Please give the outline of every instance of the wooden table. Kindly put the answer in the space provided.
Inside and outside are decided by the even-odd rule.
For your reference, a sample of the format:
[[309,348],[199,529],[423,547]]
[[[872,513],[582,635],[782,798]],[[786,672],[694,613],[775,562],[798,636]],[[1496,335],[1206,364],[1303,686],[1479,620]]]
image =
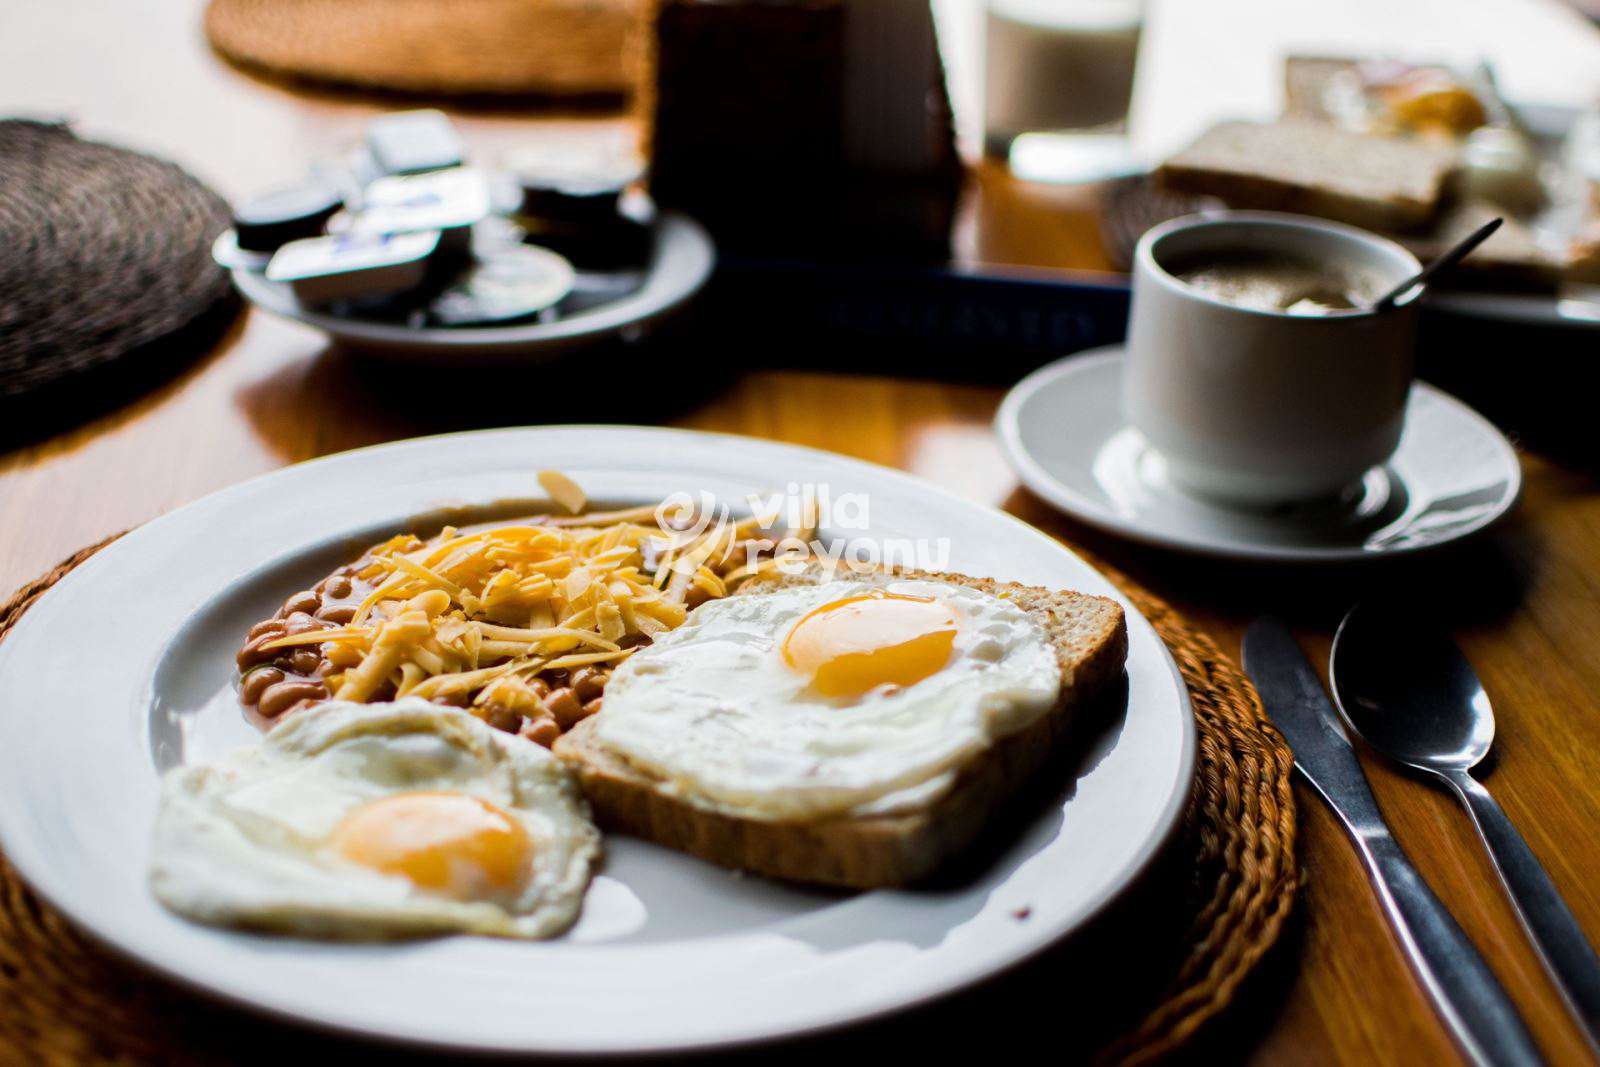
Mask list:
[[[1600,499],[1591,473],[1525,450],[1526,496],[1513,520],[1476,545],[1433,561],[1363,575],[1262,572],[1205,565],[1112,543],[1060,518],[1022,490],[1000,457],[988,426],[1003,390],[918,380],[753,370],[719,376],[682,400],[671,422],[825,447],[905,469],[1101,553],[1177,605],[1232,650],[1249,618],[1270,609],[1293,622],[1313,656],[1325,656],[1333,624],[1352,597],[1374,584],[1410,593],[1449,621],[1493,693],[1501,723],[1490,785],[1544,862],[1591,936],[1600,942],[1600,580]],[[374,372],[328,350],[317,333],[252,313],[193,368],[109,416],[0,456],[0,588],[22,584],[74,549],[261,471],[358,445],[485,423],[469,389],[445,389],[426,407],[395,405]],[[0,99],[19,112],[70,114],[85,131],[175,157],[231,197],[295,176],[308,160],[354,138],[376,105],[262,85],[226,67],[204,48],[195,5],[156,0],[110,4],[61,0],[0,13]],[[1223,1056],[1265,1063],[1448,1063],[1453,1049],[1405,967],[1347,843],[1322,805],[1301,789],[1302,860],[1308,879],[1277,989],[1252,988],[1220,1037]],[[1552,1062],[1580,1062],[1584,1055],[1463,816],[1443,792],[1368,759],[1373,786],[1402,843],[1508,986]],[[1203,71],[1217,68],[1218,108],[1231,107],[1273,62],[1251,8],[1273,27],[1299,14],[1344,27],[1325,4],[1163,4],[1146,54],[1166,58],[1141,89],[1141,116],[1160,85],[1174,103],[1167,131],[1195,122]],[[1367,39],[1386,40],[1384,24],[1432,25],[1461,52],[1460,25],[1521,57],[1507,78],[1532,92],[1600,73],[1600,38],[1541,0],[1456,0],[1406,5],[1387,0],[1343,5]],[[1022,188],[986,165],[961,227],[961,247],[967,258],[1050,266],[1103,267],[1103,256],[1081,193]],[[460,117],[472,147],[480,153],[531,135],[562,136],[576,128],[564,120],[495,112]],[[1182,46],[1201,9],[1224,13],[1235,31],[1207,42],[1242,41],[1239,64],[1200,63]],[[520,421],[571,421],[601,413],[582,395],[567,403],[530,393]]]

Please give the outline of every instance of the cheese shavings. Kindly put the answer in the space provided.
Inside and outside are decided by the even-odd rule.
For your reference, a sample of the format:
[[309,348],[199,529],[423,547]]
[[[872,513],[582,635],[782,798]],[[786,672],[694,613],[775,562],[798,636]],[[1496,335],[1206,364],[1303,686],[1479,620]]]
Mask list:
[[[365,590],[347,623],[286,634],[260,646],[267,651],[319,645],[329,667],[324,681],[334,699],[363,702],[413,696],[471,707],[499,706],[536,714],[537,696],[569,683],[565,672],[608,671],[649,640],[682,624],[694,605],[725,596],[772,565],[771,551],[777,541],[757,519],[702,521],[698,515],[647,507],[581,514],[589,500],[567,476],[545,470],[538,479],[553,501],[576,514],[540,517],[514,524],[464,530],[448,527],[427,539],[404,533],[372,547],[349,570]],[[802,532],[809,535],[815,524],[808,514]]]

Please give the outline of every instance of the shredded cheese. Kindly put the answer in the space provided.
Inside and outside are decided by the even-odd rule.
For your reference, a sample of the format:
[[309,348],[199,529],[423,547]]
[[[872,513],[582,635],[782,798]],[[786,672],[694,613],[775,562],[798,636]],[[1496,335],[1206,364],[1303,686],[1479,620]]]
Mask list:
[[545,470],[538,481],[556,503],[574,514],[463,532],[449,526],[427,541],[407,533],[372,547],[353,571],[372,590],[360,600],[351,623],[281,636],[261,646],[270,649],[317,645],[341,669],[326,678],[336,699],[362,701],[409,695],[479,706],[495,704],[526,711],[537,708],[539,691],[529,685],[544,673],[615,665],[653,638],[681,624],[695,604],[726,595],[773,564],[767,554],[777,542],[763,539],[759,520],[723,521],[695,531],[689,515],[673,515],[674,530],[661,526],[657,506],[581,514],[588,498],[569,477]]
[[574,515],[586,509],[587,497],[583,491],[571,478],[560,472],[551,470],[543,470],[538,475],[538,481],[553,500]]

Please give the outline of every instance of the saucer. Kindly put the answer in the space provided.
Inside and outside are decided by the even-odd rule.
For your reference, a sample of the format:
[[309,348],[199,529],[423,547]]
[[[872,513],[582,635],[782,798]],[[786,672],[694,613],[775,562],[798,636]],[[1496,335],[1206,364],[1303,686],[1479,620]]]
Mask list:
[[1404,435],[1389,463],[1373,469],[1336,499],[1260,510],[1230,507],[1196,498],[1170,483],[1163,458],[1126,422],[1121,410],[1121,346],[1113,346],[1059,360],[1029,375],[1009,393],[996,416],[996,430],[1008,462],[1030,490],[1079,521],[1116,535],[1156,546],[1238,560],[1325,562],[1363,560],[1419,552],[1452,543],[1485,529],[1509,511],[1521,490],[1521,470],[1511,444],[1493,425],[1458,400],[1425,383],[1415,383],[1409,397]]

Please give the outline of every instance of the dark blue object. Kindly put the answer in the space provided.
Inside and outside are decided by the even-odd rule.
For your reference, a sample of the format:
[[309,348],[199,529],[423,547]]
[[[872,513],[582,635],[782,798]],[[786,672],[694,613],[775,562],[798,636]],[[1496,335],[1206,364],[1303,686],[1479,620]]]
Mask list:
[[706,326],[740,348],[750,363],[793,364],[925,376],[1008,379],[1071,352],[1119,342],[1125,338],[1129,301],[1127,276],[1104,273],[879,263],[838,263],[755,259],[732,256],[721,259],[706,298]]

